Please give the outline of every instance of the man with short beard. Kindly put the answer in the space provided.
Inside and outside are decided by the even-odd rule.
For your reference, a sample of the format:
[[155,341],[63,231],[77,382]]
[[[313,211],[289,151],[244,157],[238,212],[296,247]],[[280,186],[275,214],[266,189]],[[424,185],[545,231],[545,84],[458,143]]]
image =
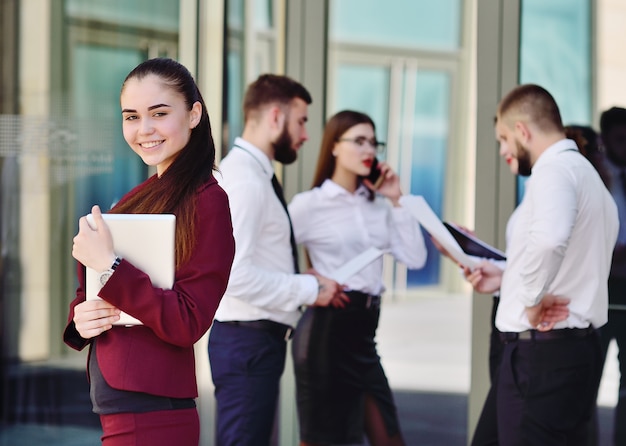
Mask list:
[[617,208],[596,170],[579,152],[574,141],[566,138],[559,110],[552,96],[542,87],[527,84],[513,89],[499,104],[496,117],[496,137],[500,144],[500,155],[521,174],[532,174],[526,184],[524,197],[516,212],[516,220],[507,244],[505,271],[488,262],[483,262],[473,271],[465,271],[475,290],[486,294],[500,290],[500,301],[496,316],[496,325],[504,344],[500,366],[495,382],[496,392],[498,442],[499,446],[536,445],[587,445],[588,431],[602,371],[601,349],[597,329],[607,322],[608,300],[607,283],[618,226]]
[[285,76],[264,74],[249,86],[244,97],[244,127],[242,136],[235,139],[233,147],[219,165],[218,181],[229,197],[236,249],[228,287],[217,311],[209,339],[208,351],[217,404],[217,445],[269,445],[277,404],[280,378],[284,368],[287,343],[299,318],[301,306],[337,304],[344,297],[340,285],[331,279],[311,274],[300,274],[291,224],[280,185],[274,174],[273,160],[288,165],[296,160],[298,150],[308,138],[306,127],[309,105],[312,101],[310,94],[301,84]]

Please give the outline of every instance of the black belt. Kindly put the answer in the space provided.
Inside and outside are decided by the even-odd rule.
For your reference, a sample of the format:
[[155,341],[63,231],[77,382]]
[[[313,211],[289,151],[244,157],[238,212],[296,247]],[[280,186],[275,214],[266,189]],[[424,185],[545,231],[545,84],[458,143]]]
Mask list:
[[545,341],[578,338],[584,338],[595,333],[595,328],[590,327],[584,328],[571,328],[552,330],[543,332],[535,330],[529,330],[521,332],[500,332],[499,335],[501,342],[508,343],[518,341]]
[[286,341],[292,338],[294,333],[294,329],[288,325],[269,320],[254,320],[252,321],[219,321],[222,323],[266,331],[283,339]]
[[181,398],[183,399],[175,398],[169,398],[170,402],[172,406],[172,409],[186,409],[195,408],[196,406],[195,400],[190,398]]
[[346,291],[345,293],[349,298],[350,300],[347,304],[347,306],[352,307],[356,307],[366,309],[379,309],[381,304],[381,295],[372,295],[358,291]]

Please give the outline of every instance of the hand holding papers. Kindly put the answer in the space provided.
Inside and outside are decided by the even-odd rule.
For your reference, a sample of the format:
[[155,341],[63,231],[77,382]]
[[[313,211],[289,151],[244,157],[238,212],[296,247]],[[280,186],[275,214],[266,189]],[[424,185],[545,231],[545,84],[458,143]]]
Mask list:
[[464,230],[459,226],[453,223],[449,223],[444,221],[444,225],[459,244],[463,251],[468,255],[483,258],[495,260],[505,261],[506,259],[505,253],[491,246]]
[[472,269],[478,264],[478,260],[466,254],[447,228],[431,208],[422,196],[403,196],[400,200],[401,205],[409,210],[410,213],[417,219],[420,224],[449,254],[453,259],[461,265],[466,267]]

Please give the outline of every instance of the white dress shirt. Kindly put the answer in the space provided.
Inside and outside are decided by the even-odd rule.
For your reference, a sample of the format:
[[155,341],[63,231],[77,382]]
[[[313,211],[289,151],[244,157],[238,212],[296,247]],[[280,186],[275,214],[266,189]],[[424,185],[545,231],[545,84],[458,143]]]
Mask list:
[[608,303],[607,283],[613,250],[618,230],[618,219],[616,205],[593,166],[578,151],[573,140],[565,139],[550,146],[534,164],[518,214],[507,249],[507,264],[502,278],[500,303],[496,318],[496,326],[502,332],[519,332],[533,328],[528,321],[525,308],[537,304],[545,294],[552,294],[572,299],[569,305],[570,314],[567,320],[557,323],[555,329],[593,326],[600,327],[606,323]]
[[275,193],[271,183],[274,172],[270,159],[260,150],[241,138],[237,138],[232,149],[220,164],[216,177],[229,198],[236,250],[228,286],[214,318],[219,321],[268,319],[295,327],[300,314],[298,309],[301,305],[314,303],[318,293],[318,283],[313,275],[295,274],[290,241],[290,228],[287,214]]
[[[513,211],[507,222],[505,230],[505,246],[508,246],[510,241],[512,237],[513,230],[515,226],[519,212],[519,207],[516,207]],[[508,262],[505,260],[485,259],[485,258],[474,257],[478,260],[487,260],[497,266],[504,271]],[[500,292],[499,289],[495,294],[499,296]],[[461,268],[461,272],[463,273],[463,269]]]
[[[424,240],[417,221],[403,207],[392,207],[382,196],[368,202],[366,186],[361,186],[355,193],[351,193],[332,181],[327,179],[321,186],[296,195],[289,205],[296,241],[306,247],[313,266],[321,275],[328,276],[350,260],[369,248],[374,247],[391,252],[395,259],[414,269],[421,268],[425,263],[427,255]],[[350,289],[376,295],[381,294],[384,289],[382,279],[383,258],[379,258],[348,279],[345,285]]]

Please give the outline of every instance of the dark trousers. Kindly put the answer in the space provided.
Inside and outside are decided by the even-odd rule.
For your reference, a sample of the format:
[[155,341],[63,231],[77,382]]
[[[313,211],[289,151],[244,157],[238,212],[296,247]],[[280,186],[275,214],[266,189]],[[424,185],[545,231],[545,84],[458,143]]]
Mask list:
[[[608,323],[600,328],[600,335],[601,341],[603,362],[606,358],[606,354],[611,340],[615,339],[618,349],[618,359],[620,374],[620,378],[618,399],[614,414],[613,433],[613,445],[626,445],[626,310],[609,310],[608,317]],[[626,305],[626,280],[611,278],[609,281],[609,299],[612,304],[617,304]]]
[[497,382],[497,409],[499,446],[533,445],[570,446],[587,445],[591,418],[601,375],[601,349],[598,335],[595,333],[584,338],[572,338],[544,341],[523,340],[506,343]]
[[217,426],[216,445],[221,446],[235,445],[240,446],[251,445],[258,446],[269,445],[276,411],[279,391],[279,381],[284,369],[286,350],[286,340],[270,332],[247,327],[237,326],[215,321],[210,332],[208,347],[210,365],[217,403]]
[[495,316],[499,302],[499,297],[494,296],[493,301],[491,319],[491,331],[489,340],[490,344],[489,353],[489,371],[491,384],[472,438],[471,446],[494,446],[498,444],[496,397],[497,377],[502,356],[504,345],[501,341],[499,336],[499,332],[495,326]]

